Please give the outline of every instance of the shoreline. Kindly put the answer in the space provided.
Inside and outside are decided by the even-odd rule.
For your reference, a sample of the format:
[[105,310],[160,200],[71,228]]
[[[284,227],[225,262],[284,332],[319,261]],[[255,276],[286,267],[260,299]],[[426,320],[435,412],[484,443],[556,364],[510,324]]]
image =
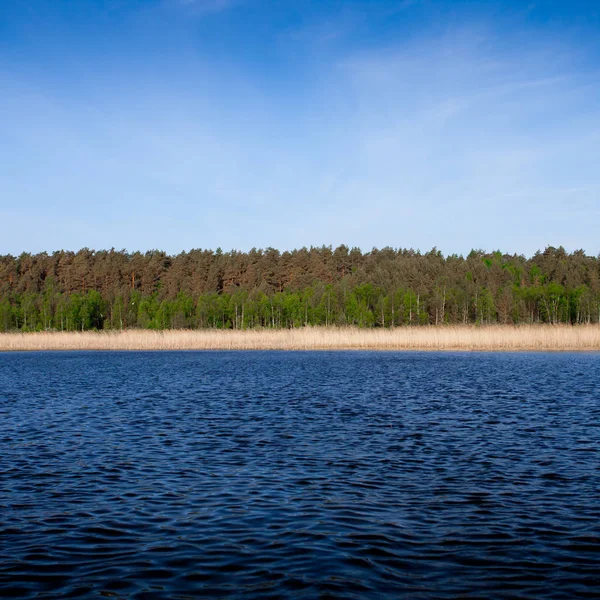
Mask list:
[[539,325],[437,326],[399,327],[392,329],[369,329],[325,327],[312,327],[276,330],[263,329],[239,330],[143,330],[64,332],[0,333],[0,352],[23,351],[90,350],[157,351],[174,350],[362,350],[415,351],[483,351],[488,352],[541,351],[564,352],[600,351],[600,324],[583,325]]

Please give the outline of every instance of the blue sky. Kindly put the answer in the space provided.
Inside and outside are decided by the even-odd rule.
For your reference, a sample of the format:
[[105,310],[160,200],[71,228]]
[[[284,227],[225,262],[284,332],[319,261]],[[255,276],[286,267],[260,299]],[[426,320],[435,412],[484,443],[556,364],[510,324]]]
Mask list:
[[426,251],[435,245],[445,253],[467,253],[473,248],[530,254],[549,245],[600,253],[600,1],[474,2],[431,0],[370,1],[150,0],[3,0],[0,17],[0,254],[90,248],[162,249],[174,254],[192,248],[241,249],[346,244],[368,250],[374,246],[412,247]]

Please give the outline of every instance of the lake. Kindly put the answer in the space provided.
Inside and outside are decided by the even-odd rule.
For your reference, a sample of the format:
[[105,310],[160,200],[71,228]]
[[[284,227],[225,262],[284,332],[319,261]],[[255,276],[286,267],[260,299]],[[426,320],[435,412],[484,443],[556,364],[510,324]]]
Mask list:
[[238,597],[243,598],[456,598],[600,598],[600,354],[329,352],[237,352],[0,353],[0,595],[15,598],[99,597],[138,598]]

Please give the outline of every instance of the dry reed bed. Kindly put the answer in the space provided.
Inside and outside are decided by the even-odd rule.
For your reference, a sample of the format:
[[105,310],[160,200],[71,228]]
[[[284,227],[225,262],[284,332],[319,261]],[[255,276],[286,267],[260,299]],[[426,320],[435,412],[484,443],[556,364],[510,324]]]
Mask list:
[[600,351],[600,325],[560,326],[533,325],[528,326],[455,326],[403,327],[392,329],[325,328],[313,327],[289,330],[201,330],[195,331],[185,330],[163,331],[133,330],[105,332],[80,332],[0,333],[0,351],[39,350],[312,350],[350,350],[354,349],[391,350],[534,351]]

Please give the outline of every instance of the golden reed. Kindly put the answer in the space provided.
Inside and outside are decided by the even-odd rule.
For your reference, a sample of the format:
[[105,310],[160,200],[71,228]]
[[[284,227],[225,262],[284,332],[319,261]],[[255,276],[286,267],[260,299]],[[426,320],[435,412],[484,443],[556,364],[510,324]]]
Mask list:
[[39,350],[289,350],[437,350],[484,351],[600,351],[600,325],[546,325],[498,326],[441,326],[401,327],[393,329],[374,329],[309,327],[289,330],[168,330],[164,331],[134,330],[99,332],[66,332],[6,333],[0,334],[0,351]]

